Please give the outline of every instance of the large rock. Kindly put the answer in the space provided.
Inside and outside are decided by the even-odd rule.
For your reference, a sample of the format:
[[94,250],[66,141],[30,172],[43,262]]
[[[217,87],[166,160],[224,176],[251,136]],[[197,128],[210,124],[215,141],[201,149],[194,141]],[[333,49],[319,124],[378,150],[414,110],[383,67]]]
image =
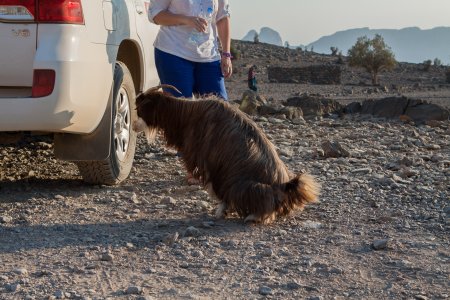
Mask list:
[[259,38],[260,42],[262,42],[279,46],[283,46],[282,38],[278,32],[268,27],[262,27],[260,31]]
[[285,105],[290,106],[299,107],[302,111],[304,116],[321,116],[329,114],[337,113],[341,113],[343,110],[343,105],[334,100],[325,98],[320,95],[314,95],[304,94],[299,96],[293,97],[286,100]]
[[390,97],[386,98],[377,100],[370,99],[363,102],[361,110],[361,114],[368,114],[373,115],[379,117],[392,118],[397,117],[404,114],[408,105],[409,99],[405,97]]
[[427,101],[421,100],[410,99],[406,97],[391,97],[383,99],[373,100],[373,99],[364,101],[361,108],[361,114],[370,114],[378,117],[393,118],[397,118],[401,116],[405,116],[410,119],[416,122],[424,122],[432,120],[443,121],[449,119],[449,110],[438,105],[429,103]]
[[264,43],[280,46],[283,46],[282,38],[278,32],[268,27],[264,27],[260,29],[259,35],[256,30],[251,30],[241,39],[244,41],[249,41],[253,42],[254,40],[255,34],[257,34],[258,34],[259,41],[259,42]]
[[348,113],[351,114],[356,113],[360,113],[362,108],[362,106],[360,102],[351,102],[353,103],[349,103],[344,109],[344,113]]
[[253,42],[254,40],[255,35],[258,35],[259,36],[258,32],[255,30],[253,29],[249,31],[242,39],[242,41],[248,41]]
[[448,120],[450,115],[449,110],[435,104],[432,104],[422,100],[411,100],[404,114],[408,116],[412,119],[417,122],[424,122],[433,120],[442,121]]

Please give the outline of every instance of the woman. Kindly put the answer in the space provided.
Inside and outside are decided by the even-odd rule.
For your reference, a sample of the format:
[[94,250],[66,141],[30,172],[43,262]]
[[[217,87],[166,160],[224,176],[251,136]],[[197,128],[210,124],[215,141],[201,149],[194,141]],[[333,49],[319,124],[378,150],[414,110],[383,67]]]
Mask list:
[[[225,100],[228,100],[224,79],[230,77],[232,73],[232,69],[230,49],[230,19],[228,0],[151,0],[149,10],[149,21],[161,26],[154,44],[155,48],[155,62],[161,83],[175,86],[182,94],[169,89],[165,91],[179,97],[191,98],[194,94],[198,96],[213,94]],[[198,182],[192,174],[187,174],[187,184],[197,184]],[[221,54],[219,51],[218,38],[222,49]]]
[[[182,94],[177,93],[171,90],[166,90],[174,95],[189,98],[195,95],[201,96],[213,94],[226,100],[228,96],[225,88],[224,79],[230,77],[232,73],[232,67],[230,49],[230,19],[228,0],[151,0],[149,10],[149,21],[161,26],[154,44],[155,48],[155,62],[161,83],[175,86]],[[219,52],[218,40],[219,40],[223,52]]]

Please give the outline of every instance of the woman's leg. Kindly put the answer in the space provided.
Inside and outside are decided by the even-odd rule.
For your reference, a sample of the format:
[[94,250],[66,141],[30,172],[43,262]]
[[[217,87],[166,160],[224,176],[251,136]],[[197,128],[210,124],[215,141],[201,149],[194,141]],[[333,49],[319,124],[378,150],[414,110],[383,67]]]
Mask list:
[[220,61],[214,61],[216,62],[200,63],[196,63],[194,71],[194,93],[198,94],[202,96],[213,94],[227,101],[228,97],[225,86],[224,77],[221,70]]
[[193,93],[194,81],[194,69],[195,63],[189,61],[174,55],[167,53],[155,48],[155,62],[159,78],[160,78],[161,84],[167,84],[172,85],[182,92],[181,94],[171,89],[164,89],[165,92],[169,92],[176,97],[180,97],[191,98]]

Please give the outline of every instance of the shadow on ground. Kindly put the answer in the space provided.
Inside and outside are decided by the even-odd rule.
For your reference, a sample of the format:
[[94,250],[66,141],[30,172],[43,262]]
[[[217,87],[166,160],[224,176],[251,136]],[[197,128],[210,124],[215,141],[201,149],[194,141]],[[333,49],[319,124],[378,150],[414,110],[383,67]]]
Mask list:
[[[161,242],[169,243],[172,236],[179,234],[180,238],[184,236],[209,236],[218,237],[227,236],[232,232],[252,230],[253,226],[246,226],[238,219],[229,219],[217,222],[211,222],[211,218],[204,214],[194,219],[142,219],[133,221],[90,224],[66,224],[19,226],[13,228],[0,226],[0,254],[7,253],[44,249],[60,249],[68,247],[121,246],[132,243],[135,248],[152,247]],[[192,226],[194,230],[188,230]]]
[[92,185],[88,185],[80,179],[59,179],[37,178],[24,178],[26,179],[14,180],[0,180],[0,203],[6,203],[25,202],[37,196],[46,196],[54,194],[60,194],[64,188],[64,193],[83,193],[87,194],[92,193],[96,190],[98,191],[98,186]]

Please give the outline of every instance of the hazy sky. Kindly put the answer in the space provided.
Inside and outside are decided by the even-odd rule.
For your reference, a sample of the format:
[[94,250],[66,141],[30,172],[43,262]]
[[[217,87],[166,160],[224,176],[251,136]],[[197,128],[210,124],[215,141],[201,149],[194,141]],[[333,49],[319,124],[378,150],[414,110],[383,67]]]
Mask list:
[[338,31],[354,28],[368,27],[372,29],[398,29],[415,26],[424,29],[428,29],[440,26],[450,27],[450,0],[229,0],[232,14],[232,38],[237,39],[243,38],[249,30],[254,29],[259,32],[260,28],[267,26],[279,32],[284,41],[288,40],[291,45],[308,44],[325,35],[330,35]]

